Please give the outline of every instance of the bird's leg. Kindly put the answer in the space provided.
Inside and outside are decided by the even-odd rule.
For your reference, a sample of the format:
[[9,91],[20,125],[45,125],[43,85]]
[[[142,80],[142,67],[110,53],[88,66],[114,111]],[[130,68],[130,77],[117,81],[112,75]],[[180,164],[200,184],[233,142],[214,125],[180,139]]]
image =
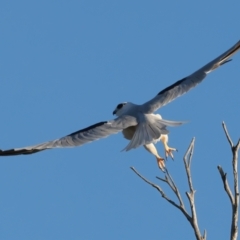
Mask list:
[[178,149],[169,147],[167,143],[168,143],[168,135],[162,134],[164,135],[161,135],[160,139],[162,142],[164,146],[165,150],[165,153],[166,159],[169,155],[174,161],[174,157],[172,152],[174,151],[178,151],[176,150]]
[[161,157],[159,155],[156,148],[155,147],[153,143],[148,144],[144,145],[144,148],[149,152],[155,156],[157,161],[158,166],[163,172],[165,167],[164,159]]

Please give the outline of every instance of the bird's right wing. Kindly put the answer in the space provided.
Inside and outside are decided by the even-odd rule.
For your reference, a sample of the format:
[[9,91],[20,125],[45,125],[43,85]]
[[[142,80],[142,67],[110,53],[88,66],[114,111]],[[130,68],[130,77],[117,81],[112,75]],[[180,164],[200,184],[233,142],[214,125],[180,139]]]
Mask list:
[[75,132],[59,139],[54,140],[35,145],[21,148],[17,148],[3,151],[4,150],[0,150],[0,156],[8,156],[24,154],[30,154],[38,152],[43,150],[55,148],[73,147],[82,145],[108,136],[119,132],[128,127],[137,125],[137,121],[135,117],[125,115],[117,118],[113,120],[104,122],[100,122]]
[[220,66],[228,62],[230,57],[235,54],[239,49],[240,51],[240,41],[238,41],[234,46],[218,57],[201,68],[192,74],[178,81],[166,88],[159,92],[154,98],[147,102],[142,105],[141,106],[141,110],[145,113],[152,113],[156,111],[156,110],[172,101],[178,97],[184,94],[201,82],[206,76],[206,75]]

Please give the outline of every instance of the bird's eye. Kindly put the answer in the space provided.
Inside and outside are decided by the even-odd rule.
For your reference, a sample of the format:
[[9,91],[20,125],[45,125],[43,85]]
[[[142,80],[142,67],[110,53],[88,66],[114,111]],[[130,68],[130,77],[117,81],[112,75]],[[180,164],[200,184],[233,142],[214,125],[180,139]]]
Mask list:
[[121,109],[123,106],[122,102],[121,104],[119,104],[117,105],[117,109]]

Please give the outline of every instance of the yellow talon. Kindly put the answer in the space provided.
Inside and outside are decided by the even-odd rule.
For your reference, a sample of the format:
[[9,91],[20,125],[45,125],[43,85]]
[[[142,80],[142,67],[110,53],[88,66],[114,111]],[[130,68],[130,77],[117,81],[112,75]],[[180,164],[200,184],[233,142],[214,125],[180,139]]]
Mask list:
[[165,153],[166,159],[169,155],[174,161],[174,157],[172,152],[175,151],[177,151],[177,149],[173,148],[171,148],[166,145],[165,148]]
[[165,159],[161,158],[156,157],[158,166],[163,172],[165,168],[165,166],[164,160]]
[[166,159],[169,155],[174,161],[174,157],[172,152],[175,151],[177,151],[177,149],[169,147],[167,143],[168,143],[168,135],[161,135],[161,138],[160,138],[164,146]]

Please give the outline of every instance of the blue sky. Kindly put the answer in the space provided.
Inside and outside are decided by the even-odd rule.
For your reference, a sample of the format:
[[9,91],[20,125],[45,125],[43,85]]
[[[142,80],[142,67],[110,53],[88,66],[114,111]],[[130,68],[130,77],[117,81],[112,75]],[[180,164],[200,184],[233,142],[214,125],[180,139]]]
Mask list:
[[[117,104],[124,101],[129,101],[140,104],[150,99],[164,88],[191,73],[229,48],[239,40],[240,5],[239,1],[142,1],[13,1],[0,2],[0,106],[1,110],[0,129],[0,145],[2,149],[26,146],[60,137],[100,121],[112,119],[112,112]],[[7,157],[0,158],[0,220],[1,228],[0,239],[45,239],[194,239],[193,232],[183,215],[161,198],[157,191],[140,180],[130,169],[132,165],[147,178],[161,185],[168,195],[174,197],[167,187],[156,180],[154,176],[164,176],[157,167],[154,157],[141,148],[126,153],[120,151],[127,145],[127,141],[119,134],[75,149],[58,149],[27,156]],[[228,239],[230,230],[231,207],[217,170],[217,165],[221,165],[227,173],[231,183],[231,153],[220,123],[225,121],[235,143],[240,136],[239,124],[240,52],[232,62],[210,74],[204,82],[196,88],[158,111],[165,119],[190,121],[183,126],[170,129],[169,145],[178,148],[179,152],[175,154],[175,161],[168,160],[167,166],[182,193],[186,202],[185,193],[188,189],[182,158],[192,138],[197,137],[192,167],[193,182],[196,190],[196,203],[199,223],[201,231],[207,229],[209,239]],[[162,144],[157,144],[158,150],[163,155]]]

